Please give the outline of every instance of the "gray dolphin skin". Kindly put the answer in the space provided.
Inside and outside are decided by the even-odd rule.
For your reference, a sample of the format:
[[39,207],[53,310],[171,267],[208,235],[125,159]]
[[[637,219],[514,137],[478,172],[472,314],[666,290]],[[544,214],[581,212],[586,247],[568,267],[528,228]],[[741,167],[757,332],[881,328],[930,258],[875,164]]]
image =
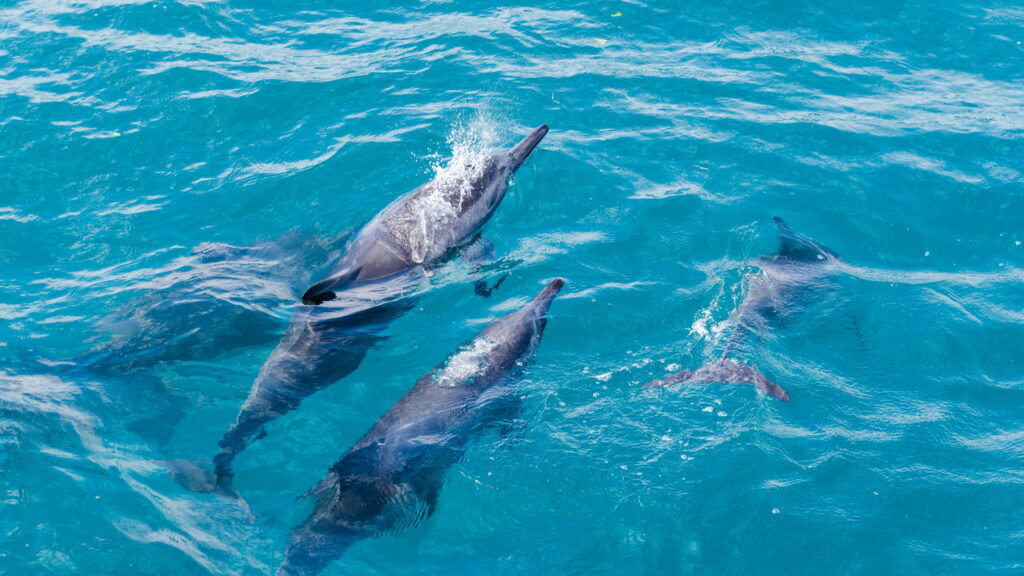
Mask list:
[[303,399],[354,372],[390,322],[416,305],[413,290],[431,269],[442,263],[475,238],[484,224],[491,218],[505,196],[509,180],[548,132],[548,126],[540,126],[510,150],[483,157],[466,165],[451,166],[433,180],[394,201],[368,223],[349,241],[344,254],[327,277],[306,290],[283,338],[263,366],[235,420],[219,442],[220,451],[214,458],[214,479],[181,463],[171,471],[189,489],[234,494],[230,486],[233,458],[265,433],[267,423],[297,408]]
[[792,230],[780,217],[774,217],[781,245],[778,253],[758,258],[754,263],[761,272],[747,276],[747,292],[741,304],[733,316],[734,326],[723,353],[719,360],[694,370],[685,370],[668,375],[645,386],[662,387],[682,383],[715,383],[748,384],[782,401],[789,401],[789,395],[777,384],[769,380],[754,368],[736,360],[730,356],[744,345],[747,339],[770,328],[771,320],[786,312],[786,305],[799,293],[810,292],[830,270],[830,265],[839,259],[831,250]]
[[362,229],[328,277],[312,286],[302,297],[306,304],[318,304],[336,298],[338,291],[352,285],[395,276],[422,267],[435,265],[472,239],[492,216],[506,194],[508,181],[548,132],[548,126],[539,127],[509,151],[485,157],[481,162],[465,166],[457,166],[388,206]]
[[445,472],[460,459],[471,440],[516,412],[519,402],[514,386],[538,346],[546,325],[545,314],[565,281],[556,278],[524,307],[489,324],[480,334],[423,377],[373,425],[371,429],[331,467],[326,477],[309,493],[317,498],[316,506],[306,521],[292,531],[279,576],[313,576],[339,557],[356,542],[388,531],[399,531],[434,512]]

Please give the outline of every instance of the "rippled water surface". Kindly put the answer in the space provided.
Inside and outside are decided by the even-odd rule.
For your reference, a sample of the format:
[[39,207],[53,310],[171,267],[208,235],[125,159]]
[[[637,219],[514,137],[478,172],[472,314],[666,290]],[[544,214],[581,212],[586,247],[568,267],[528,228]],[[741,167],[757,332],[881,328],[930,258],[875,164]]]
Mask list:
[[[0,500],[0,574],[268,574],[281,563],[288,531],[310,512],[303,494],[422,374],[557,275],[568,279],[533,365],[520,384],[523,426],[511,436],[485,433],[447,475],[435,515],[407,530],[358,543],[324,574],[1019,574],[1024,566],[1024,194],[1024,10],[1017,3],[895,2],[444,2],[0,0]],[[235,484],[247,503],[187,491],[172,480],[161,461],[209,459],[305,289],[337,260],[343,240],[393,199],[489,147],[509,146],[542,122],[552,131],[520,171],[485,234],[496,250],[486,273],[510,275],[489,300],[474,294],[469,266],[456,259],[438,271],[416,309],[394,322],[357,371],[272,424],[268,436],[238,457]],[[667,372],[698,367],[721,354],[759,256],[777,250],[774,215],[840,255],[826,282],[814,283],[737,356],[788,390],[788,404],[735,384],[643,388]]]

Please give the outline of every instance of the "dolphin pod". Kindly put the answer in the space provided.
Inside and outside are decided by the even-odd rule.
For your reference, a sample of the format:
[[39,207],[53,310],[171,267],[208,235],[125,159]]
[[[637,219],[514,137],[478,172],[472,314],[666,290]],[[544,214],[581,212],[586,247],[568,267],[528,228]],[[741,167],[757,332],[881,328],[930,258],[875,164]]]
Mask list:
[[[416,306],[429,272],[457,254],[468,260],[471,247],[484,245],[479,233],[504,198],[510,178],[549,131],[542,125],[511,149],[451,169],[391,203],[349,240],[339,261],[326,276],[305,290],[283,337],[262,367],[234,421],[219,442],[212,469],[189,462],[168,462],[173,476],[189,489],[236,496],[232,483],[234,458],[265,433],[266,424],[297,408],[305,398],[354,372],[373,345],[384,339],[387,325]],[[315,576],[359,541],[408,527],[434,513],[446,471],[459,461],[471,442],[486,430],[508,424],[518,413],[520,400],[514,388],[535,353],[545,329],[550,305],[565,283],[557,278],[521,308],[490,323],[482,332],[417,381],[328,471],[324,478],[305,495],[315,502],[308,517],[291,531],[278,576]],[[664,387],[682,383],[746,383],[780,400],[789,401],[787,391],[738,358],[753,337],[763,334],[797,294],[809,292],[832,268],[838,257],[825,247],[792,230],[781,218],[775,217],[780,245],[777,252],[754,260],[759,272],[745,276],[745,297],[731,316],[732,329],[720,358],[699,368],[672,373],[645,386]],[[476,292],[486,297],[505,277],[489,288],[485,280],[476,280]],[[149,357],[140,355],[131,362],[140,364]],[[191,348],[203,351],[202,341]]]
[[183,485],[194,490],[235,494],[231,485],[234,458],[264,434],[266,424],[297,408],[303,399],[354,372],[374,344],[383,339],[383,331],[392,321],[414,307],[417,297],[414,290],[430,269],[435,268],[474,241],[505,197],[509,180],[546,135],[549,127],[541,125],[511,149],[484,157],[468,165],[454,165],[436,178],[389,204],[349,241],[344,254],[326,278],[313,284],[302,296],[302,305],[295,310],[286,333],[261,369],[233,423],[218,443],[220,450],[214,457],[212,476],[203,468],[188,462],[171,462],[172,472]]

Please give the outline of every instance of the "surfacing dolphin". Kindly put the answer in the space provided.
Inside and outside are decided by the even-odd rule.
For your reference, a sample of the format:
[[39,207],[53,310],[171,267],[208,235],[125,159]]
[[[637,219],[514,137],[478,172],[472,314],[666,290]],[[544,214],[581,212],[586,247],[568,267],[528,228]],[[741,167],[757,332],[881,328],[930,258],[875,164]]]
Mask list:
[[475,241],[483,225],[491,218],[505,196],[509,180],[549,131],[547,126],[540,126],[510,150],[478,158],[466,164],[454,162],[434,179],[391,203],[357,233],[328,277],[311,286],[302,297],[303,304],[295,310],[287,332],[261,369],[235,421],[219,442],[220,452],[213,458],[213,477],[204,469],[182,462],[172,464],[172,471],[181,483],[193,490],[235,494],[230,486],[233,458],[264,434],[267,423],[297,408],[303,399],[353,372],[390,322],[415,306],[414,290],[430,270],[440,265],[460,249]]
[[645,386],[662,387],[682,383],[719,383],[748,384],[782,401],[789,401],[789,395],[777,384],[769,380],[754,368],[736,360],[730,356],[744,345],[747,339],[768,329],[772,319],[786,313],[787,304],[800,293],[807,292],[819,284],[838,258],[829,249],[794,231],[780,217],[775,217],[780,244],[778,253],[758,258],[754,263],[761,272],[747,275],[747,293],[733,316],[733,328],[722,356],[716,361],[694,370],[685,370],[668,375]]
[[489,324],[480,334],[423,377],[373,425],[371,429],[331,467],[327,475],[309,494],[318,498],[314,509],[306,521],[292,531],[279,576],[314,576],[356,542],[389,531],[398,531],[433,513],[446,471],[460,459],[471,440],[488,428],[506,421],[517,412],[520,400],[513,386],[536,350],[546,325],[546,312],[565,281],[556,278],[524,307]]

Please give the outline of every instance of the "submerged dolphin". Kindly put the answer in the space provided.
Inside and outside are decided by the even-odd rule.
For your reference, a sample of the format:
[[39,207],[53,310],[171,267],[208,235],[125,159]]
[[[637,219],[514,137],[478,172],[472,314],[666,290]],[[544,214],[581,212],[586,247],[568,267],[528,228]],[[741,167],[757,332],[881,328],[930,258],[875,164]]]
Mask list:
[[782,401],[789,401],[789,396],[779,385],[767,379],[757,370],[730,357],[733,352],[740,348],[749,336],[766,330],[771,320],[786,312],[786,305],[797,293],[811,289],[829,272],[828,264],[837,262],[837,256],[825,247],[794,231],[780,217],[775,217],[780,243],[779,253],[758,258],[754,263],[761,271],[748,276],[747,293],[733,317],[734,327],[720,359],[695,370],[685,370],[668,375],[645,386],[651,387],[668,386],[680,383],[725,383],[748,384]]
[[220,451],[214,458],[214,478],[210,479],[205,471],[183,463],[171,467],[178,480],[193,490],[215,490],[229,494],[233,458],[262,435],[266,424],[296,408],[304,398],[355,371],[388,324],[416,304],[411,289],[424,277],[424,272],[441,264],[456,251],[473,241],[505,197],[509,180],[548,132],[547,126],[540,126],[512,149],[481,158],[466,165],[452,165],[433,180],[394,201],[368,223],[350,241],[343,256],[327,277],[307,290],[302,298],[304,304],[295,310],[286,334],[263,366],[233,424],[219,442]]
[[61,342],[59,348],[39,351],[32,348],[15,348],[13,361],[31,370],[35,365],[45,365],[47,372],[69,381],[96,384],[98,395],[129,431],[162,444],[172,437],[175,423],[185,416],[189,403],[185,397],[165,385],[164,376],[149,369],[159,365],[185,360],[194,361],[214,358],[248,346],[258,346],[279,339],[282,323],[276,312],[281,303],[292,301],[306,286],[315,270],[332,254],[338,255],[341,238],[327,239],[295,229],[276,238],[241,247],[208,241],[156,269],[160,273],[143,279],[147,292],[126,302],[115,311],[94,322],[95,334],[83,343],[94,344],[90,350],[68,359],[68,352],[83,341]]
[[358,541],[391,530],[399,530],[434,512],[446,470],[460,459],[470,441],[488,427],[499,423],[517,411],[519,399],[512,386],[537,348],[546,325],[545,314],[564,282],[559,278],[550,283],[526,306],[489,324],[481,333],[417,382],[409,392],[393,405],[351,449],[332,467],[326,477],[309,493],[317,497],[315,508],[305,522],[292,531],[279,576],[315,575]]
[[273,240],[259,242],[251,246],[235,246],[219,243],[205,243],[195,248],[189,256],[177,259],[166,274],[149,282],[166,285],[128,303],[96,323],[103,341],[75,363],[93,371],[123,373],[169,361],[209,359],[241,347],[262,345],[278,338],[282,322],[275,316],[275,309],[282,303],[290,300],[309,282],[310,270],[329,257],[336,241],[325,240],[293,230]]

